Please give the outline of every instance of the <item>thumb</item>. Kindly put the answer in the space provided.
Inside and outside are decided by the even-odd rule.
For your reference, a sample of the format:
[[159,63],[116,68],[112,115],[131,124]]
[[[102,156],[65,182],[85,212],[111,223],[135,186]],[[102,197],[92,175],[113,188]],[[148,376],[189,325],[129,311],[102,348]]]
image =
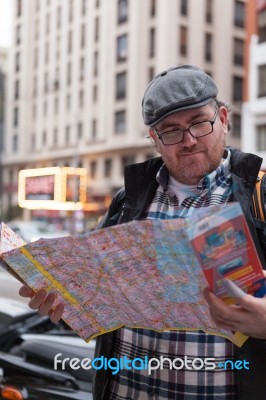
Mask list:
[[223,279],[223,284],[227,291],[230,296],[234,298],[237,298],[237,304],[243,308],[248,311],[254,311],[254,308],[258,309],[258,306],[261,306],[261,299],[259,299],[253,296],[246,293],[237,285],[232,281],[226,278]]
[[223,285],[225,288],[230,297],[237,298],[237,299],[242,298],[247,295],[246,294],[237,284],[235,284],[232,280],[225,278],[222,281]]

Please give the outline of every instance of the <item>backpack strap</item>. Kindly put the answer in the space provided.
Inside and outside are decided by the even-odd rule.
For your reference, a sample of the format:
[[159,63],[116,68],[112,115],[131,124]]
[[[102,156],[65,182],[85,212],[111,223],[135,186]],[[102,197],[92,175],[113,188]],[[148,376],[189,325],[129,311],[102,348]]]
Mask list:
[[266,211],[265,207],[266,201],[266,172],[260,170],[257,180],[252,198],[251,206],[251,210],[253,217],[254,222],[257,232],[261,247],[265,255],[266,252]]
[[252,198],[252,203],[251,207],[253,216],[258,220],[265,221],[266,221],[266,212],[265,208],[266,192],[266,172],[262,171],[259,171],[259,175],[258,175],[256,184]]

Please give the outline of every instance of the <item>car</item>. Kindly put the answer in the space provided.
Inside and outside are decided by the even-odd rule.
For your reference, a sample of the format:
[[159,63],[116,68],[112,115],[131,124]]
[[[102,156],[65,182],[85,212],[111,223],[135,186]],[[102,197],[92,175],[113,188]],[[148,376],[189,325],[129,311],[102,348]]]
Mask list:
[[63,368],[60,363],[58,368],[54,368],[55,356],[68,360],[87,359],[92,360],[94,356],[95,344],[94,340],[87,343],[79,337],[62,321],[54,325],[47,316],[41,316],[35,311],[30,309],[24,304],[18,301],[0,297],[0,400],[9,399],[32,400],[38,400],[42,399],[51,400],[92,400],[92,385],[93,373],[92,369],[72,368],[72,364],[68,364]]
[[25,242],[29,243],[37,240],[41,238],[55,238],[68,236],[69,234],[67,231],[57,230],[54,225],[47,223],[43,221],[27,221],[13,220],[15,221],[10,221],[6,223],[12,230],[22,238]]

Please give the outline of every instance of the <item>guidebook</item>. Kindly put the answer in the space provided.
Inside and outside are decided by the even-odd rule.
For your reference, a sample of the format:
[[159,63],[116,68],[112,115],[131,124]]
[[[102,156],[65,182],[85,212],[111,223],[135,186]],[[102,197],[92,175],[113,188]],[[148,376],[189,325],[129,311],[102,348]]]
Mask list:
[[135,221],[94,231],[82,236],[77,235],[53,239],[42,239],[25,245],[5,224],[1,223],[1,266],[25,283],[35,291],[41,288],[57,294],[57,302],[64,302],[63,320],[86,341],[101,334],[126,326],[132,328],[140,327],[159,331],[168,330],[201,330],[212,334],[224,336],[239,346],[248,338],[238,332],[232,332],[216,327],[209,314],[208,306],[202,295],[203,288],[208,286],[226,302],[238,302],[227,292],[224,279],[232,280],[244,291],[260,298],[266,294],[266,286],[262,268],[240,206],[238,202],[210,207],[196,209],[192,216],[184,219],[151,220]]

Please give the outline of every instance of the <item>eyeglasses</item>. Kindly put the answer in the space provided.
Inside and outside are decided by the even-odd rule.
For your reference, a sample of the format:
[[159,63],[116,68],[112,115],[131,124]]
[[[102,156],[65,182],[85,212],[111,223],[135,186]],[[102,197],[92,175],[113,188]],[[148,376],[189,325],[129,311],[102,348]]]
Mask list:
[[218,112],[219,108],[217,108],[214,116],[213,120],[208,120],[193,124],[188,127],[189,128],[183,129],[177,128],[173,130],[160,133],[154,128],[154,130],[157,136],[162,142],[164,145],[168,146],[176,144],[183,142],[185,132],[188,131],[193,138],[203,137],[213,132],[213,126],[215,122]]

